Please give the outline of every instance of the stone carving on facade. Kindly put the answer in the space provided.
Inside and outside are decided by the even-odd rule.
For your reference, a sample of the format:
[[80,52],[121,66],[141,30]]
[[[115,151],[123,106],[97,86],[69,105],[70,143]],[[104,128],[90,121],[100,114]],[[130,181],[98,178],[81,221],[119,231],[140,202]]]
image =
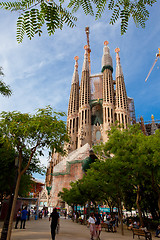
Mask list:
[[102,138],[103,134],[103,129],[101,124],[100,126],[97,122],[97,125],[93,125],[92,130],[92,144],[94,145],[100,143],[102,140],[103,142],[103,136]]

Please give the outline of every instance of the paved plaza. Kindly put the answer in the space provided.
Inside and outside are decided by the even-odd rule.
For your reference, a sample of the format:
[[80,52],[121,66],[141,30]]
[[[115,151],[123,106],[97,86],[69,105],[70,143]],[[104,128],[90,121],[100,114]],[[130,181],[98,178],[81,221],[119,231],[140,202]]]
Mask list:
[[[46,219],[32,220],[26,222],[26,229],[13,229],[12,233],[12,237],[11,240],[28,240],[32,239],[43,240],[51,240],[50,229],[50,223],[47,217]],[[59,234],[56,235],[56,240],[90,240],[90,235],[89,230],[86,226],[75,223],[70,220],[62,218],[61,220],[60,218],[60,229]],[[120,228],[119,227],[117,233],[106,232],[103,230],[101,234],[101,240],[132,240],[133,238],[132,232],[128,230],[125,230],[125,234],[123,237],[120,232]],[[135,240],[138,239],[135,235]],[[157,239],[155,238],[153,237],[153,239]],[[154,234],[151,235],[154,236]],[[2,222],[1,225],[2,227]],[[145,238],[140,238],[143,239]]]

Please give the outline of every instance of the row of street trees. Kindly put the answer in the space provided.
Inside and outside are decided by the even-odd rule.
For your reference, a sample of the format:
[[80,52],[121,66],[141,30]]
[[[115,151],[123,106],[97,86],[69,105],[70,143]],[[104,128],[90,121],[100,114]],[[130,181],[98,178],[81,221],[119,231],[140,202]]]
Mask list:
[[[43,109],[38,109],[36,113],[34,114],[15,112],[17,111],[9,112],[2,112],[0,115],[0,142],[1,146],[6,147],[7,151],[6,153],[11,157],[6,159],[8,159],[8,165],[10,159],[12,163],[15,159],[15,152],[18,163],[17,170],[18,172],[15,190],[11,213],[10,216],[9,227],[8,229],[7,240],[10,240],[13,220],[15,208],[19,190],[21,180],[26,172],[27,171],[41,171],[39,164],[39,160],[37,160],[38,155],[42,155],[46,148],[62,154],[65,154],[64,148],[64,143],[69,141],[65,122],[61,119],[66,115],[62,112],[56,112],[49,106]],[[2,162],[6,163],[5,162],[5,157]],[[3,178],[4,182],[7,180]],[[12,153],[9,152],[12,151]]]
[[[65,189],[59,194],[63,200],[67,202],[71,206],[77,204],[84,205],[88,202],[92,202],[95,206],[99,203],[107,203],[111,208],[116,207],[118,208],[120,220],[122,217],[122,206],[131,211],[132,207],[137,208],[141,224],[143,224],[143,217],[145,213],[150,212],[154,218],[158,218],[158,213],[160,210],[160,167],[160,132],[158,129],[155,134],[150,136],[145,136],[140,129],[138,124],[126,129],[122,130],[118,127],[114,126],[109,133],[109,141],[94,147],[94,151],[98,158],[97,161],[91,164],[90,168],[81,180],[76,181],[75,183],[71,183],[71,187],[69,190]],[[123,235],[123,225],[121,225],[122,233]]]

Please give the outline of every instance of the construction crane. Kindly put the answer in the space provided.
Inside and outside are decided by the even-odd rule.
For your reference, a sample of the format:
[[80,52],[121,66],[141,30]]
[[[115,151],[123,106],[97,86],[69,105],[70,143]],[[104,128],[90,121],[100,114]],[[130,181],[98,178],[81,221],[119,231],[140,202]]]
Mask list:
[[158,52],[159,51],[156,55],[156,58],[147,76],[145,80],[145,83],[147,81],[156,63],[158,59],[159,57],[160,59],[160,48],[158,48]]
[[87,37],[88,53],[88,57],[89,67],[89,72],[91,75],[91,65],[90,54],[91,52],[89,40],[89,27],[86,27],[85,30]]

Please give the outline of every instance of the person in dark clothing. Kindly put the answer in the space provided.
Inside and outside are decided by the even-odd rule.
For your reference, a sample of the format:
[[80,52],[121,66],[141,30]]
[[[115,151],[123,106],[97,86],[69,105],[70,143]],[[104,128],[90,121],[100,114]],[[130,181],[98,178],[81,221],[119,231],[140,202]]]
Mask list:
[[156,230],[156,235],[154,236],[159,238],[160,236],[159,237],[160,231],[160,226],[159,224]]
[[56,230],[58,224],[59,226],[59,213],[58,215],[57,210],[58,209],[54,208],[52,213],[51,214],[49,218],[49,222],[51,219],[51,230],[52,240],[55,240]]
[[100,234],[102,229],[101,228],[101,220],[102,220],[101,216],[98,212],[97,210],[96,213],[94,215],[96,220],[95,224],[96,228],[96,233],[97,239],[101,240],[100,239]]
[[16,216],[16,220],[15,229],[17,229],[19,221],[21,220],[21,209],[19,208]]
[[28,213],[27,208],[26,206],[22,211],[21,214],[21,227],[20,227],[22,230],[22,226],[23,224],[23,229],[25,229],[25,225]]
[[113,232],[117,232],[116,225],[116,220],[115,216],[113,216],[110,222],[111,223],[113,228]]

